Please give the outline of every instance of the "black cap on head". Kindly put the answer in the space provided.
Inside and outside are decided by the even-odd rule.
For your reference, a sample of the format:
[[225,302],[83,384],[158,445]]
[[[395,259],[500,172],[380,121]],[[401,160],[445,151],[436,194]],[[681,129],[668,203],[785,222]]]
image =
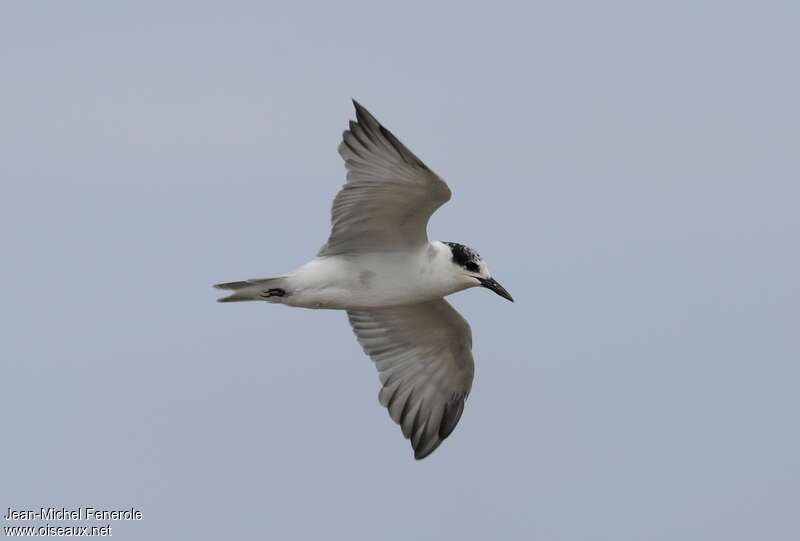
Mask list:
[[478,273],[480,271],[479,262],[481,258],[479,254],[467,246],[458,243],[450,242],[445,242],[451,249],[453,262],[470,272]]

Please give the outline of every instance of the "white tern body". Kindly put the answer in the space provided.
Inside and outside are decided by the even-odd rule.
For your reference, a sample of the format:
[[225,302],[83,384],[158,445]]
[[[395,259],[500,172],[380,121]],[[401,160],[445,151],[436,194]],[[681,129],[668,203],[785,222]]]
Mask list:
[[[473,286],[474,280],[464,275],[452,273],[452,255],[449,247],[442,242],[432,241],[427,245],[411,252],[393,252],[340,255],[316,258],[283,277],[279,282],[291,295],[266,297],[267,301],[297,307],[317,309],[365,309],[417,303],[437,299]],[[256,284],[252,293],[259,293],[262,288]]]

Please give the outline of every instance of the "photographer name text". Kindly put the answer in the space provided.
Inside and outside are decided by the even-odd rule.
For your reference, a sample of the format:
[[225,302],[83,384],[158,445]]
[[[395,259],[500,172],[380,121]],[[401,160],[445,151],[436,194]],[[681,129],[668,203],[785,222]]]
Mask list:
[[102,509],[91,507],[78,507],[74,508],[56,507],[42,507],[38,509],[13,509],[9,507],[3,518],[8,521],[56,520],[60,521],[65,520],[79,521],[84,520],[111,521],[129,521],[142,520],[143,516],[142,511],[132,507],[127,509]]

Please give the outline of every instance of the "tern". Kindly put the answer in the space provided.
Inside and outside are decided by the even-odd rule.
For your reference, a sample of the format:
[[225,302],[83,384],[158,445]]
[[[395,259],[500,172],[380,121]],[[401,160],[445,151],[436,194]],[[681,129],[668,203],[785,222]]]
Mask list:
[[513,303],[513,298],[492,276],[485,261],[475,251],[460,243],[427,240],[427,223],[434,212],[452,197],[447,184],[354,99],[356,121],[351,121],[338,148],[347,170],[346,182],[332,204],[331,232],[327,242],[313,260],[282,276],[221,283],[214,287],[233,292],[218,302],[263,301],[301,308],[345,310],[358,342],[377,367],[381,385],[379,400],[410,442],[417,460],[427,457],[452,433],[460,418],[474,378],[471,329],[468,323],[443,297],[473,287],[485,287]]

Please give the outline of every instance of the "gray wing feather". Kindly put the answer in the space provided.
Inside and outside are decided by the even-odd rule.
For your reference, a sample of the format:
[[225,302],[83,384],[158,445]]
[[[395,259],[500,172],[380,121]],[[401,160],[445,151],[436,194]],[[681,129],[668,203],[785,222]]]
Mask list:
[[451,193],[446,183],[434,173],[363,107],[354,101],[357,121],[351,121],[338,150],[345,162],[348,180],[335,198],[332,206],[331,233],[328,241],[319,252],[319,256],[375,251],[402,251],[427,243],[427,222],[435,210],[450,199]]
[[432,452],[450,435],[460,419],[474,377],[474,362],[471,350],[472,340],[469,325],[447,301],[440,299],[424,303],[369,310],[349,310],[348,317],[359,343],[376,364],[382,386],[379,395],[379,402],[387,408],[392,419],[400,425],[405,438],[410,439],[417,459],[423,458]]

